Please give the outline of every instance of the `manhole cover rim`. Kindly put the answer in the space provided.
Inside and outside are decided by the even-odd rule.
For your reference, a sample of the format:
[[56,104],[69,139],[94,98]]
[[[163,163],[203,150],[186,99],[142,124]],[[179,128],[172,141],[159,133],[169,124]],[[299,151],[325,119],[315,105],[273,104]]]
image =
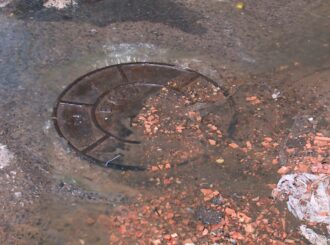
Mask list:
[[[189,68],[184,68],[174,64],[165,63],[157,62],[131,62],[125,63],[115,64],[103,67],[89,72],[79,77],[65,87],[56,100],[55,105],[53,108],[52,119],[56,130],[59,136],[64,139],[67,144],[71,148],[77,153],[79,157],[97,165],[105,167],[105,162],[101,160],[89,155],[85,153],[79,149],[64,136],[60,128],[58,120],[58,108],[62,101],[61,100],[71,88],[87,77],[102,71],[116,67],[120,68],[126,66],[134,65],[149,66],[158,66],[168,68],[172,68],[178,70],[178,71],[195,73],[195,74],[209,82],[220,89],[228,101],[228,103],[234,106],[234,102],[232,98],[228,95],[228,90],[210,78],[204,75],[197,71],[193,70]],[[144,167],[132,165],[126,165],[111,163],[110,168],[127,171],[125,170],[141,171],[146,170],[146,168]],[[135,143],[123,140],[113,135],[109,136],[114,138],[125,143]]]

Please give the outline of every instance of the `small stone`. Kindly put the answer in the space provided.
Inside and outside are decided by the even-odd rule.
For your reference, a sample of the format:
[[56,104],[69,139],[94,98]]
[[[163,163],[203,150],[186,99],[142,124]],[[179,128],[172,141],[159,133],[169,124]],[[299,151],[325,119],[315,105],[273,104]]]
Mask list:
[[207,127],[213,131],[217,131],[218,130],[217,127],[211,124],[206,125],[209,126]]
[[196,226],[197,231],[203,231],[204,230],[204,226],[200,224],[197,224],[197,228]]
[[265,137],[264,139],[265,141],[270,143],[271,141],[272,143],[273,139],[269,137]]
[[277,100],[279,97],[281,93],[279,90],[275,89],[272,95],[272,98],[275,100]]
[[299,163],[297,167],[297,170],[300,172],[304,173],[308,172],[309,168],[309,165],[303,163]]
[[211,139],[207,140],[209,141],[209,144],[214,146],[215,144],[216,146],[216,141]]
[[241,212],[237,212],[237,216],[239,217],[240,221],[241,221],[245,223],[249,223],[253,220],[245,214]]
[[229,146],[230,147],[234,149],[236,149],[240,147],[235,143],[230,143]]
[[184,126],[178,125],[180,126],[176,126],[176,130],[178,133],[182,133],[185,128]]
[[212,195],[213,191],[214,190],[208,189],[201,189],[200,191],[202,192],[204,196]]
[[208,229],[204,229],[202,233],[203,236],[205,236],[209,233]]
[[230,208],[226,208],[225,211],[226,214],[232,216],[236,216],[236,214],[235,210]]
[[224,162],[224,159],[222,158],[220,158],[216,160],[216,163],[221,164],[225,163]]
[[244,239],[244,235],[243,237],[242,234],[238,232],[234,231],[236,232],[231,232],[231,234],[230,234],[233,239],[238,240],[243,240]]
[[290,170],[290,168],[285,166],[283,166],[276,172],[279,174],[283,175],[289,172]]
[[21,198],[22,197],[22,193],[20,192],[15,192],[14,194],[16,198]]
[[166,214],[166,219],[172,219],[174,217],[174,213],[172,212],[170,212]]

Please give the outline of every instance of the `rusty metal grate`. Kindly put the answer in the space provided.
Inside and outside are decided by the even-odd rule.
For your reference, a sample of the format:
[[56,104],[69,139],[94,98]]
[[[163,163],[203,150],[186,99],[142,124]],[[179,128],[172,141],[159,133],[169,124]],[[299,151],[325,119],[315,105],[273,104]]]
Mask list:
[[[59,97],[54,110],[54,123],[59,134],[68,141],[69,145],[92,161],[103,166],[124,170],[145,170],[153,160],[151,155],[159,149],[152,148],[159,144],[172,144],[176,141],[178,149],[185,143],[177,143],[182,139],[174,138],[173,134],[165,137],[167,130],[160,130],[155,133],[156,126],[148,131],[148,128],[141,128],[138,120],[144,116],[138,116],[140,112],[149,108],[146,104],[149,99],[161,106],[162,117],[158,119],[160,124],[166,121],[165,128],[175,121],[169,118],[179,118],[187,124],[190,119],[183,118],[197,110],[201,118],[207,116],[220,106],[225,107],[226,95],[222,89],[213,81],[197,72],[176,67],[172,65],[155,63],[130,63],[106,67],[89,73],[79,78],[67,87]],[[193,131],[181,136],[185,142],[192,140]]]

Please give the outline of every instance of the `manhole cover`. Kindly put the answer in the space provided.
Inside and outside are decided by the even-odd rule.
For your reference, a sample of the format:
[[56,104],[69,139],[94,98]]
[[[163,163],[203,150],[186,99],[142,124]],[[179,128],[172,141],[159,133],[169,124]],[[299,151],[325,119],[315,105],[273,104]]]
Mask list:
[[60,135],[65,138],[73,148],[95,162],[104,166],[126,170],[143,170],[152,165],[160,165],[167,162],[178,164],[186,162],[192,159],[197,159],[206,154],[206,152],[220,145],[219,139],[223,138],[233,117],[232,106],[228,101],[224,92],[217,84],[208,78],[194,71],[181,69],[171,65],[151,63],[131,63],[111,66],[94,71],[79,78],[67,87],[60,96],[54,110],[54,120],[56,128]]

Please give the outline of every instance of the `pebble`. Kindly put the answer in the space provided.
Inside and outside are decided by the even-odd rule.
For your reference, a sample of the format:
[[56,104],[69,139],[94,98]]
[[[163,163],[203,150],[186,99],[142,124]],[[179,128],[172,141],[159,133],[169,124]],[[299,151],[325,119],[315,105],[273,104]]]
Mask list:
[[208,229],[204,229],[202,233],[203,236],[205,236],[209,233]]
[[220,158],[216,160],[216,163],[221,164],[225,163],[224,162],[224,159],[222,158]]
[[16,198],[21,198],[22,197],[22,193],[20,192],[15,192],[14,194]]
[[240,147],[235,143],[230,143],[229,146],[230,147],[234,149],[236,149]]
[[276,172],[279,174],[283,175],[289,172],[290,170],[290,168],[285,166],[283,166]]

